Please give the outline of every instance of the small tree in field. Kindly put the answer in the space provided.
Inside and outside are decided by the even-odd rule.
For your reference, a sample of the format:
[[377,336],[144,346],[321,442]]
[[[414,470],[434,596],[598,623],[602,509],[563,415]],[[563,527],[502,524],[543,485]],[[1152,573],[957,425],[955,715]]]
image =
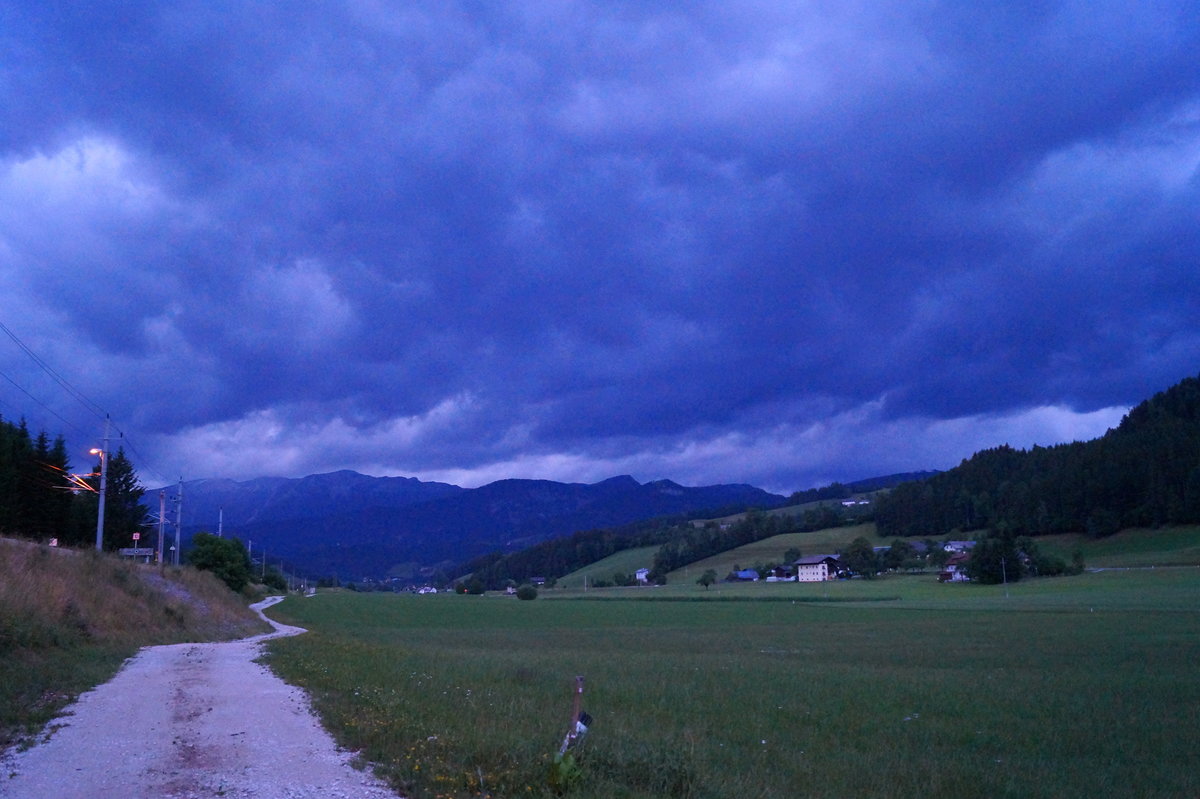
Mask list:
[[977,542],[966,565],[966,572],[972,581],[987,584],[1009,583],[1018,581],[1022,577],[1023,568],[1012,536],[991,535]]
[[533,600],[537,598],[537,589],[532,585],[527,583],[522,585],[517,589],[516,594],[517,598],[521,600]]
[[705,571],[697,581],[697,583],[703,586],[706,590],[713,584],[717,582],[717,574],[713,568]]

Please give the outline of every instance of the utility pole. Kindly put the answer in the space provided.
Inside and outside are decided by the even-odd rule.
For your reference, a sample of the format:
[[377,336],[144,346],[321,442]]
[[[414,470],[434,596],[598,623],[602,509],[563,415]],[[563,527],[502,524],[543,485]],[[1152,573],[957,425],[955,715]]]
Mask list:
[[157,561],[161,566],[163,563],[163,547],[166,497],[165,490],[160,490],[159,503],[158,528],[157,549]]
[[176,501],[177,506],[175,534],[175,544],[173,554],[173,565],[178,567],[180,556],[182,519],[183,495],[183,481],[181,476],[179,480],[178,489],[178,495]]
[[218,530],[217,532],[218,538],[223,537],[223,506],[219,510]]
[[92,453],[99,455],[101,460],[100,480],[96,537],[96,548],[98,552],[103,550],[103,541],[106,489],[106,479],[108,455],[109,431],[110,418],[106,414],[103,444],[100,450],[92,450]]

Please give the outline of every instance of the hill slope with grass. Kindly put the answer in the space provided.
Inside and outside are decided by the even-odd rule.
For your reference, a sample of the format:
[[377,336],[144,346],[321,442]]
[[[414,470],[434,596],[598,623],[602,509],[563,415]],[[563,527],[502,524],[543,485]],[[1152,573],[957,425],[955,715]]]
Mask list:
[[124,660],[146,645],[240,638],[269,629],[247,607],[246,598],[233,593],[209,572],[135,564],[89,550],[58,549],[10,539],[0,539],[0,748],[7,747],[36,732],[77,694],[113,676]]

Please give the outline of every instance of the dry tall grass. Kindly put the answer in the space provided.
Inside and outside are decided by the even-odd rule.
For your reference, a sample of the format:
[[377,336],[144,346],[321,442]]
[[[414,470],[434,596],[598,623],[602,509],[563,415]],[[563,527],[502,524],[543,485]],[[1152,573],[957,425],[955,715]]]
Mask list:
[[209,573],[131,563],[90,550],[59,549],[8,539],[0,539],[0,746],[4,746],[37,729],[78,692],[108,678],[139,647],[153,644],[232,639],[268,629],[248,608],[246,602]]

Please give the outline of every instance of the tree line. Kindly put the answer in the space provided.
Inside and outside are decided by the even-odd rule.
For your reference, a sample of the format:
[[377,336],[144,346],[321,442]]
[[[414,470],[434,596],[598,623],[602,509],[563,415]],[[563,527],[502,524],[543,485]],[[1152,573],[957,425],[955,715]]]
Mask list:
[[510,582],[520,584],[536,577],[559,577],[623,550],[660,543],[671,535],[671,531],[679,521],[659,519],[611,528],[595,529],[577,532],[571,535],[545,541],[525,549],[511,553],[497,552],[475,558],[461,567],[461,573],[469,573],[489,590],[500,590]]
[[1200,378],[1189,378],[1133,408],[1118,425],[1096,440],[1019,451],[1007,445],[981,451],[952,469],[920,482],[903,483],[877,502],[875,514],[880,536],[940,536],[986,528],[1011,537],[1083,532],[1099,538],[1124,528],[1200,522]]
[[651,567],[650,580],[662,582],[669,571],[721,551],[782,533],[811,531],[854,521],[863,521],[870,510],[860,510],[858,514],[849,513],[837,502],[809,508],[799,515],[768,514],[752,508],[742,520],[724,524],[709,522],[699,525],[684,517],[660,518],[617,527],[576,532],[572,535],[546,541],[517,552],[488,554],[466,563],[459,571],[469,573],[489,589],[498,590],[510,582],[519,584],[534,577],[557,578],[626,549],[650,546],[660,547]]
[[[100,462],[98,458],[90,473],[72,478],[72,466],[65,441],[61,435],[52,440],[44,430],[33,436],[24,420],[14,423],[0,418],[0,534],[46,542],[54,538],[63,546],[94,546],[97,521]],[[109,455],[106,482],[104,544],[106,549],[133,546],[131,534],[143,529],[149,511],[139,502],[144,492],[132,464],[121,448]]]

